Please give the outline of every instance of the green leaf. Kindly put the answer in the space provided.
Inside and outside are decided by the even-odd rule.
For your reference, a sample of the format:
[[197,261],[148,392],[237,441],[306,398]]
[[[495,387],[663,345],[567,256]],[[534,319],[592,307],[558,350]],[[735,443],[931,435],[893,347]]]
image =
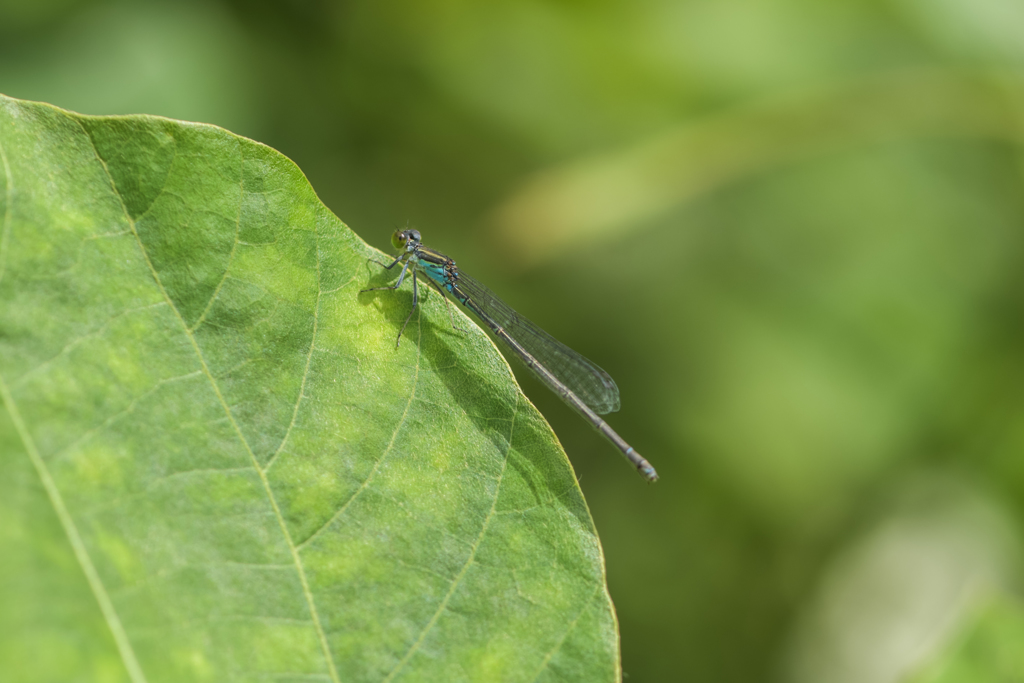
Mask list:
[[389,276],[367,259],[379,257],[321,204],[298,168],[275,151],[217,128],[150,117],[88,117],[0,97],[0,662],[4,677],[20,681],[618,681],[618,635],[596,532],[570,466],[546,422],[523,395],[490,339],[466,319],[454,332],[442,297],[429,292],[396,351],[394,341],[411,303],[410,291],[359,293]]
[[995,595],[983,606],[965,626],[954,642],[933,662],[922,671],[908,678],[906,683],[1013,683],[1024,678],[1024,610],[1015,598],[1004,595]]
[[760,172],[831,151],[900,138],[929,137],[972,138],[1024,144],[1016,103],[1024,92],[1017,82],[965,76],[961,71],[917,70],[892,73],[857,81],[846,81],[789,98],[778,97],[695,122],[688,122],[625,149],[581,158],[540,172],[496,211],[494,225],[508,262],[521,266],[535,265],[571,250],[583,239],[609,241],[649,225],[648,220],[701,195]]

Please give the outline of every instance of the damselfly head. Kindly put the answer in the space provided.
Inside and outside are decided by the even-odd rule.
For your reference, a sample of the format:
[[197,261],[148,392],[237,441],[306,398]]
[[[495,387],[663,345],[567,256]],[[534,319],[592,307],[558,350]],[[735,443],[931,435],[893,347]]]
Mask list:
[[397,249],[403,249],[410,251],[420,244],[421,238],[419,231],[411,228],[406,230],[396,230],[392,236],[392,244]]

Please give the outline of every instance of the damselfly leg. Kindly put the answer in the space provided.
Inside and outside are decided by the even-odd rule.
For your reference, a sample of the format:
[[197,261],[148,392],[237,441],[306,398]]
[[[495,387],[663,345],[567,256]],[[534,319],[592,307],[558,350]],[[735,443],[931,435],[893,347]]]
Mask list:
[[[398,334],[396,341],[396,349],[399,347],[401,338],[418,304],[418,290],[416,273],[415,268],[412,272],[413,292],[413,299],[410,311]],[[395,285],[363,289],[360,293],[372,291],[397,290],[403,282],[410,265],[410,263],[407,259]],[[400,254],[390,265],[385,265],[373,259],[369,259],[389,270],[393,267],[401,260],[402,256]]]

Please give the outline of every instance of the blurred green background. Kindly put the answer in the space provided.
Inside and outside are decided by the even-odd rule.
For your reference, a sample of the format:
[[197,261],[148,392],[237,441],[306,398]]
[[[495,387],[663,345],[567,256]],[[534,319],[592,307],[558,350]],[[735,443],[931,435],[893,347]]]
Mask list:
[[389,232],[407,223],[547,330],[607,369],[619,382],[623,407],[609,422],[658,468],[662,481],[647,487],[620,457],[554,396],[516,368],[528,393],[550,421],[573,461],[604,544],[610,587],[621,621],[623,665],[628,681],[790,682],[1007,681],[1024,677],[1020,550],[1024,525],[1024,5],[1016,0],[503,0],[488,2],[170,1],[0,0],[0,92],[92,114],[147,113],[214,123],[272,146],[298,162],[325,203],[368,242],[390,251]]

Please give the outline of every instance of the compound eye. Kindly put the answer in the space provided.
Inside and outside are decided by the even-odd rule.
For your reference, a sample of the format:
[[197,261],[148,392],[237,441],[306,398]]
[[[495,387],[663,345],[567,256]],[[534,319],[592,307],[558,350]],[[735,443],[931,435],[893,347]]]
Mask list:
[[406,244],[407,238],[406,234],[402,231],[396,230],[393,234],[391,238],[392,243],[394,248],[399,249],[403,248]]
[[418,244],[421,240],[421,236],[418,230],[410,229],[405,233],[409,239]]

